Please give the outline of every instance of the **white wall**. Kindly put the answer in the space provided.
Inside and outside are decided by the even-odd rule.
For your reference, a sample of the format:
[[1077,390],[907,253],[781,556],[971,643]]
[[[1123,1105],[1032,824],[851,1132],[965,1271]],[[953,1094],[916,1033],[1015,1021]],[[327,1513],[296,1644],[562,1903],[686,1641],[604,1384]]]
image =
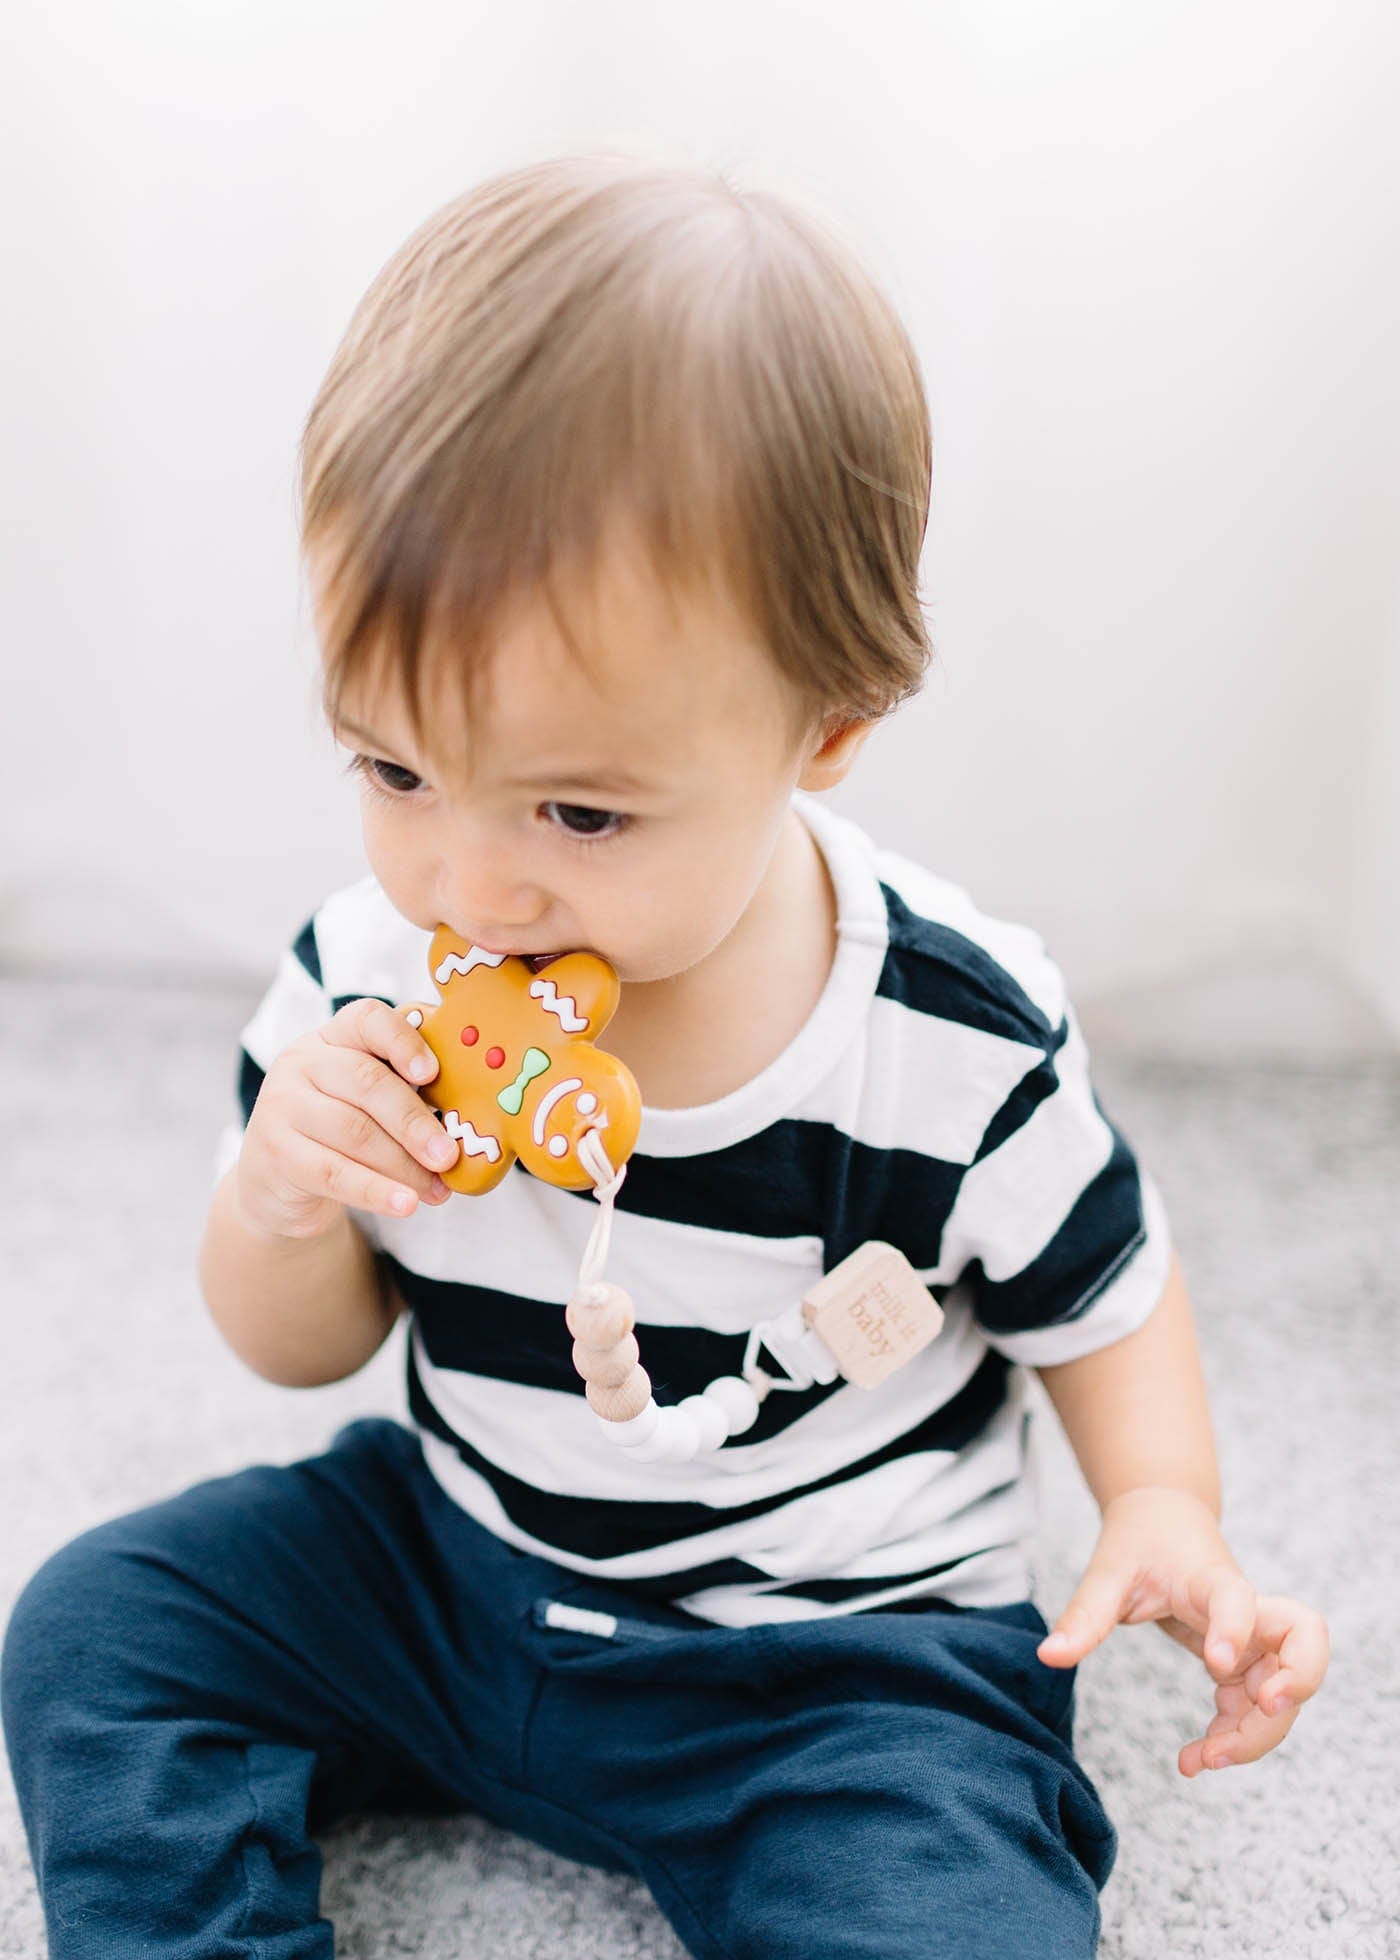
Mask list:
[[1185,1024],[1232,1045],[1269,1031],[1324,1047],[1400,1038],[1399,738],[1396,619],[1400,128],[1393,113],[1400,15],[1379,0],[1121,6],[1118,0],[848,6],[724,0],[702,12],[623,1],[517,10],[446,4],[100,6],[81,1],[16,23],[3,176],[14,204],[2,339],[11,466],[4,491],[5,800],[0,813],[0,954],[260,972],[328,885],[358,871],[351,799],[315,723],[291,518],[296,429],[355,297],[390,250],[429,209],[484,172],[553,149],[614,142],[711,160],[817,199],[855,234],[910,321],[928,373],[938,451],[927,582],[941,663],[924,697],[877,737],[839,804],[969,884],[987,906],[1036,921],[1107,1029],[1166,1046]]
[[1358,847],[1353,858],[1354,881],[1350,894],[1353,934],[1348,950],[1353,966],[1391,1029],[1400,1030],[1400,574],[1385,655],[1378,678],[1367,769],[1356,798]]

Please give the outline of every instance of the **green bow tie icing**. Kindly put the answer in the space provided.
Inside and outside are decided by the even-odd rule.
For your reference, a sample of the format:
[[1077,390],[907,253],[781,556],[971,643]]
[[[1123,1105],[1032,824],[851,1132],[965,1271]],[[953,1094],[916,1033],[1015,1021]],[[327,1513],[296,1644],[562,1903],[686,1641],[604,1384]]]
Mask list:
[[531,1081],[550,1068],[550,1058],[541,1050],[532,1046],[526,1049],[520,1072],[514,1082],[501,1090],[495,1098],[499,1106],[509,1114],[516,1115],[520,1112],[525,1089]]

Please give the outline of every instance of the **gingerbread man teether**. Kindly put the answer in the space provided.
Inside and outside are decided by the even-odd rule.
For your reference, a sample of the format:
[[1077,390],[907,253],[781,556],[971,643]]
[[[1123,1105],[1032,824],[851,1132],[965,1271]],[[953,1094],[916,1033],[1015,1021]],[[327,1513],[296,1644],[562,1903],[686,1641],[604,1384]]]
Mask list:
[[439,1061],[439,1075],[420,1094],[442,1112],[444,1127],[462,1145],[459,1159],[444,1176],[449,1188],[468,1195],[483,1194],[499,1183],[517,1157],[528,1171],[556,1186],[576,1190],[596,1183],[578,1152],[586,1133],[601,1130],[611,1165],[623,1165],[635,1147],[641,1123],[641,1094],[626,1064],[593,1045],[617,1009],[621,987],[611,966],[585,951],[566,954],[537,973],[523,957],[486,952],[440,925],[431,942],[429,969],[442,998],[435,1006],[416,1002],[398,1009],[422,1034]]

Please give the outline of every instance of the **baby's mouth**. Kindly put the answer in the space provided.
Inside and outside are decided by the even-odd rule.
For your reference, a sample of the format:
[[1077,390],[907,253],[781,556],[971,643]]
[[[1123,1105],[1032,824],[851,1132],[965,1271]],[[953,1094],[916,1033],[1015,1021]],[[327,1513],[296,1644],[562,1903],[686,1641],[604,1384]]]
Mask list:
[[565,956],[563,951],[540,955],[524,956],[532,971],[537,973],[545,966]]

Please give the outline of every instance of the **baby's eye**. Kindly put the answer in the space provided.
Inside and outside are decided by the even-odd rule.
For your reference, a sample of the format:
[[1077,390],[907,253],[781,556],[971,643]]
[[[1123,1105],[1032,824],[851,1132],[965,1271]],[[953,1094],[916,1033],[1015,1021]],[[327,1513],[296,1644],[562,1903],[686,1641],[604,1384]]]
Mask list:
[[421,779],[408,769],[382,758],[366,756],[356,756],[355,765],[374,788],[395,795],[406,795],[421,785]]
[[620,813],[555,801],[551,801],[542,806],[548,812],[558,812],[557,826],[571,840],[582,843],[607,841],[619,835],[628,826],[629,818]]

